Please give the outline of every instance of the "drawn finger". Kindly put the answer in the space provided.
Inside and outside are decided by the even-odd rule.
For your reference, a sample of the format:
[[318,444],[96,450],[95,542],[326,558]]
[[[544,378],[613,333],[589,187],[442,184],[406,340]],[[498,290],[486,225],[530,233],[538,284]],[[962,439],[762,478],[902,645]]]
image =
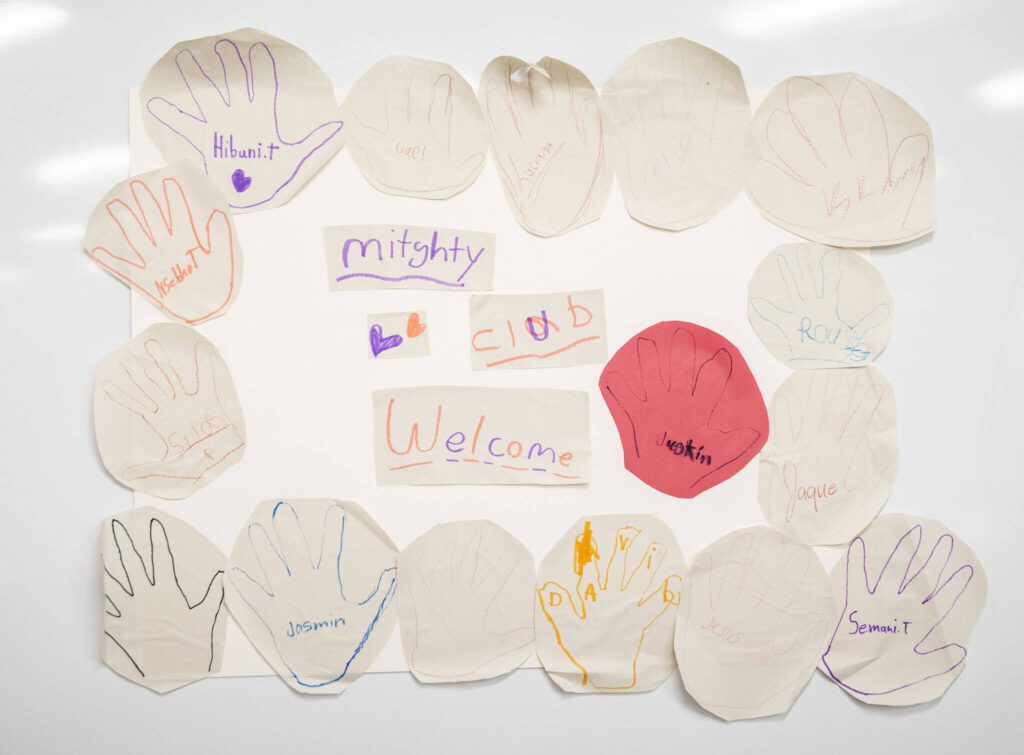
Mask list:
[[563,628],[571,621],[570,616],[580,619],[586,619],[586,610],[585,603],[581,602],[578,608],[570,591],[555,581],[547,581],[538,590],[538,597],[542,610],[556,631],[560,634],[559,625]]
[[111,381],[103,381],[99,387],[110,400],[135,414],[145,417],[157,411],[157,404],[147,397],[143,398],[141,393],[134,392],[129,394],[118,385]]
[[146,103],[146,109],[155,119],[190,143],[201,158],[205,171],[206,167],[205,154],[201,146],[205,141],[207,121],[201,114],[197,115],[184,111],[176,105],[162,97],[152,97]]
[[678,575],[674,574],[669,576],[641,602],[637,606],[637,614],[634,620],[636,626],[645,628],[649,627],[666,615],[674,621],[676,608],[679,604],[682,592],[683,579]]
[[793,77],[786,84],[787,107],[800,134],[810,148],[817,162],[823,167],[827,166],[829,159],[842,154],[846,148],[841,139],[842,129],[838,103],[826,87],[814,80],[806,77]]
[[224,598],[224,570],[219,570],[213,575],[201,599],[189,607],[201,611],[205,616],[204,625],[208,625],[212,628],[216,623]]
[[227,104],[227,92],[223,90],[223,71],[215,71],[212,77],[199,63],[193,52],[188,49],[183,49],[175,57],[176,66],[199,111],[196,115],[205,123],[209,113],[214,109]]
[[282,553],[272,540],[263,523],[253,522],[247,526],[247,536],[255,558],[260,567],[261,575],[264,581],[261,585],[264,592],[270,596],[274,595],[275,586],[280,586],[292,574]]
[[222,84],[222,92],[228,106],[249,101],[251,90],[248,71],[243,60],[242,52],[234,41],[227,39],[219,39],[214,45],[214,51],[220,61],[223,75]]
[[637,597],[637,603],[641,602],[649,596],[656,575],[666,555],[666,547],[660,543],[650,543],[637,563],[630,569],[626,568],[623,573],[621,589],[624,591],[630,589]]
[[650,338],[638,337],[636,341],[636,354],[642,394],[645,400],[666,392],[666,384],[663,376],[658,344]]
[[762,297],[755,297],[750,300],[751,307],[756,315],[765,321],[777,326],[788,344],[790,339],[787,329],[783,327],[782,323],[791,318],[793,314],[793,309],[785,309],[779,306],[774,302]]
[[308,574],[313,568],[309,545],[298,514],[293,506],[286,501],[279,501],[274,507],[271,516],[273,527],[282,556],[289,568],[290,576],[300,576]]
[[266,621],[265,617],[272,615],[273,611],[273,592],[266,587],[257,579],[239,567],[235,566],[231,568],[228,574],[228,579],[232,587],[243,601],[257,616]]
[[[163,346],[156,338],[150,338],[145,343],[144,347],[146,352],[166,383],[166,387],[169,391],[168,395],[173,399],[178,395],[188,393],[177,370],[169,359]],[[154,375],[154,382],[164,388],[164,383],[160,381],[160,376]]]
[[800,547],[786,547],[780,536],[779,541],[779,555],[777,563],[780,565],[765,594],[765,603],[781,611],[785,611],[791,608],[795,597],[799,594],[802,586],[812,566],[813,552],[806,548]]
[[840,102],[840,115],[847,150],[858,166],[870,166],[864,178],[872,183],[862,188],[864,192],[882,191],[887,176],[890,155],[886,125],[878,104],[866,83],[858,78],[853,78],[848,83]]
[[[802,302],[805,300],[804,291],[797,279],[794,267],[787,254],[778,254],[776,263],[779,276],[786,290],[787,297],[794,307],[798,306],[798,302]],[[797,250],[796,255],[798,256],[801,249],[806,248],[803,244]],[[795,263],[799,268],[799,261]]]
[[[123,522],[116,518],[111,521],[112,534],[119,564],[126,578],[127,591],[134,596],[146,585],[152,586],[153,582],[149,575],[144,558],[139,552],[134,541]],[[117,570],[112,572],[114,576],[118,574]]]
[[[140,261],[144,261],[147,255],[151,255],[156,245],[156,240],[150,223],[150,219],[138,202],[138,194],[145,194],[146,186],[141,182],[133,180],[130,192],[134,201],[132,206],[120,199],[115,199],[107,204],[107,211],[108,215],[118,227],[122,236],[130,248],[138,257]],[[160,216],[157,212],[153,217],[159,224]]]
[[149,534],[151,554],[151,580],[154,585],[159,584],[166,586],[176,583],[176,577],[174,557],[165,527],[161,521],[154,517],[149,521]]
[[823,269],[818,260],[813,258],[814,254],[808,245],[801,245],[797,248],[796,255],[797,267],[800,288],[808,297],[813,296],[819,299],[823,297]]
[[944,581],[948,579],[952,570],[949,569],[955,539],[951,533],[943,533],[929,549],[925,547],[920,549],[907,577],[905,589],[912,589],[914,593],[922,595],[923,602],[927,602],[927,598],[939,590]]
[[808,187],[813,187],[819,182],[825,167],[811,145],[790,113],[783,110],[775,110],[769,115],[765,128],[765,139],[771,154],[764,157],[794,181]]
[[884,388],[877,384],[872,384],[857,397],[846,422],[841,427],[838,439],[845,449],[847,454],[852,455],[853,451],[865,438],[877,413],[885,394]]
[[194,371],[195,389],[188,395],[194,395],[202,393],[219,398],[217,391],[217,386],[213,348],[207,341],[197,341],[193,348]]
[[694,334],[686,328],[677,328],[673,333],[669,348],[668,363],[668,384],[669,390],[692,391],[694,386],[697,347]]
[[704,408],[706,417],[710,418],[725,390],[731,377],[733,365],[732,356],[725,348],[719,348],[711,358],[702,364],[698,370],[693,384],[693,398],[698,405]]
[[823,299],[830,295],[838,302],[839,290],[842,278],[844,258],[843,253],[836,249],[827,248],[821,253],[818,260],[819,266],[820,286],[818,290],[818,297]]
[[153,247],[158,247],[159,243],[164,240],[171,231],[171,220],[158,197],[147,184],[139,180],[131,181],[131,192],[133,200],[140,213],[140,218],[145,225]]
[[902,139],[894,153],[889,171],[889,187],[896,189],[916,186],[923,178],[930,155],[930,138],[925,134],[918,134]]
[[705,551],[699,554],[685,578],[682,588],[689,596],[689,615],[701,617],[714,610],[717,598],[715,591],[721,585],[715,586],[712,581],[715,575],[713,558],[710,552]]
[[94,261],[130,285],[140,271],[146,269],[146,261],[131,249],[116,253],[105,247],[99,246],[91,249],[89,253]]
[[852,540],[845,555],[846,565],[845,593],[842,597],[844,601],[844,607],[852,603],[856,604],[871,594],[874,594],[877,586],[877,579],[873,583],[868,573],[866,545],[862,537],[858,536]]
[[344,535],[347,518],[346,513],[341,505],[334,503],[324,512],[322,532],[319,546],[314,557],[314,563],[317,568],[330,568],[336,570],[340,583],[341,577],[341,562],[344,549]]
[[428,121],[436,131],[446,134],[451,122],[453,112],[452,107],[454,83],[451,75],[446,73],[437,77],[433,82],[430,88],[430,94],[427,115]]
[[278,83],[276,62],[268,46],[262,42],[257,42],[250,47],[248,53],[249,93],[250,100],[261,108],[272,109],[276,107],[276,97],[278,89]]
[[636,539],[640,536],[641,530],[632,526],[625,526],[618,529],[615,535],[612,552],[603,566],[603,577],[601,581],[602,590],[606,588],[611,581],[612,585],[618,584],[620,590],[624,589],[626,581],[628,553]]
[[744,589],[751,559],[753,544],[753,536],[750,532],[737,535],[731,542],[722,573],[721,584],[717,589],[716,604],[724,600],[728,603],[739,598]]
[[889,556],[884,564],[876,582],[876,589],[871,592],[881,591],[885,595],[897,595],[902,593],[909,575],[917,568],[922,536],[922,529],[920,525],[916,525],[909,530],[898,540]]
[[870,310],[859,320],[850,324],[850,328],[856,331],[858,338],[865,338],[872,330],[886,322],[892,312],[889,305],[885,303],[880,303]]
[[957,569],[926,599],[926,603],[932,607],[941,622],[955,607],[959,599],[969,588],[974,578],[974,567],[966,563]]
[[706,61],[689,102],[688,117],[692,119],[701,119],[697,122],[706,124],[706,128],[710,130],[714,129],[713,118],[717,111],[718,103],[724,83],[726,71],[724,63],[717,59]]
[[174,178],[165,178],[163,182],[164,201],[167,211],[165,220],[168,233],[172,236],[176,233],[183,234],[189,239],[194,239],[197,246],[200,245],[199,236],[185,191],[178,180]]

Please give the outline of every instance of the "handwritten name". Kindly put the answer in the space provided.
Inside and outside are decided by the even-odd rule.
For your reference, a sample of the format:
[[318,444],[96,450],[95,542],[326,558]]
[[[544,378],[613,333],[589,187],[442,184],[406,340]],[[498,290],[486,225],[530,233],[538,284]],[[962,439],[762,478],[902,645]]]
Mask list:
[[330,629],[334,629],[345,626],[345,619],[341,617],[336,618],[316,621],[289,622],[286,635],[292,638],[297,637],[305,633],[315,632]]
[[701,626],[701,629],[729,644],[736,644],[742,641],[743,634],[728,626],[722,624],[713,616],[709,619],[707,624]]
[[840,348],[846,352],[848,361],[853,362],[862,362],[868,359],[872,353],[865,346],[862,338],[846,331],[845,327],[839,326],[833,331],[829,326],[821,323],[814,323],[810,317],[802,316],[798,327],[801,343],[811,342],[822,345],[837,346],[842,335],[847,332],[848,343]]
[[879,634],[898,635],[905,635],[909,633],[909,626],[913,623],[910,621],[901,621],[893,618],[892,623],[881,624],[861,622],[857,617],[858,611],[854,610],[848,616],[848,622],[853,625],[853,629],[847,634],[852,635]]
[[273,160],[274,152],[281,147],[273,142],[269,142],[265,145],[259,141],[255,147],[235,147],[234,135],[228,135],[225,144],[225,136],[215,131],[213,137],[213,159],[262,159]]
[[663,437],[656,442],[659,447],[666,447],[673,455],[680,456],[695,463],[709,466],[712,465],[712,458],[710,453],[705,454],[703,444],[695,448],[695,442],[692,438],[685,441],[674,440],[667,438],[667,432],[663,432]]
[[154,281],[154,285],[158,298],[162,299],[176,286],[183,282],[200,268],[195,251],[200,250],[204,254],[210,254],[199,246],[186,251],[184,256],[188,259],[183,263],[177,263],[172,266],[168,273],[161,278]]
[[818,511],[818,504],[819,500],[825,500],[837,494],[838,490],[838,485],[834,483],[822,484],[818,485],[804,486],[799,486],[796,492],[797,500],[802,501],[812,501],[815,511]]

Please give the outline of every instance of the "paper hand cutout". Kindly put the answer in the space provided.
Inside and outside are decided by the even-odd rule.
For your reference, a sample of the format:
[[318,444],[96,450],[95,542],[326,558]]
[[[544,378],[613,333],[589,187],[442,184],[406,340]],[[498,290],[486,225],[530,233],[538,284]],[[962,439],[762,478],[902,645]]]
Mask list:
[[767,423],[759,392],[742,397],[752,408],[750,425],[738,426],[723,424],[717,411],[739,367],[749,376],[745,363],[736,366],[730,346],[724,339],[709,357],[698,357],[698,336],[704,345],[710,331],[683,323],[663,323],[641,333],[619,350],[602,372],[600,383],[603,396],[618,425],[627,469],[652,487],[676,497],[691,498],[742,468],[766,440]]
[[[236,290],[240,269],[231,219],[222,209],[214,209],[205,217],[195,217],[186,191],[177,177],[167,177],[157,183],[155,175],[151,174],[152,181],[147,183],[144,176],[130,181],[131,205],[119,196],[106,204],[106,213],[119,230],[122,243],[93,246],[88,252],[96,262],[139,292],[171,318],[190,325],[203,322],[224,312]],[[187,162],[173,168],[195,182],[208,180]]]
[[771,524],[809,544],[842,544],[868,524],[885,502],[895,469],[895,448],[883,434],[895,432],[891,390],[878,372],[867,367],[847,370],[818,370],[797,372],[783,383],[772,402],[772,435],[761,458],[760,475],[768,477],[768,485],[759,491],[765,516]]
[[[228,199],[234,210],[251,210],[272,202],[293,181],[303,182],[309,177],[297,178],[309,159],[333,140],[339,140],[343,124],[340,120],[323,122],[296,140],[289,139],[281,130],[279,107],[280,82],[275,58],[267,44],[261,41],[250,44],[221,37],[213,45],[220,64],[209,72],[202,67],[191,49],[184,48],[175,55],[175,63],[189,95],[175,103],[162,96],[151,97],[143,104],[156,120],[188,143],[197,153],[198,161]],[[316,170],[311,163],[307,169],[310,175]]]
[[99,387],[108,398],[139,417],[159,439],[165,449],[161,457],[125,468],[121,474],[129,483],[150,478],[164,478],[191,482],[195,488],[209,471],[234,455],[239,455],[245,445],[245,440],[221,404],[213,364],[213,349],[205,339],[197,341],[193,348],[193,362],[183,371],[192,390],[186,384],[178,370],[170,361],[158,337],[151,337],[144,342],[148,360],[144,361],[127,352],[118,360],[126,378],[122,380],[101,382]]
[[763,525],[732,534],[715,543],[698,556],[685,583],[684,611],[677,630],[677,655],[686,688],[702,706],[727,720],[773,715],[788,709],[812,674],[835,613],[829,580],[812,550]]
[[[150,516],[148,530],[148,553],[145,542],[141,554],[125,525],[117,516],[109,520],[109,533],[105,533],[103,562],[107,617],[104,622],[104,634],[128,660],[139,676],[134,680],[159,692],[164,692],[207,676],[215,667],[215,629],[224,597],[222,568],[213,573],[203,593],[189,597],[179,582],[173,550],[163,523],[157,516]],[[184,549],[188,543],[175,543]],[[184,556],[195,555],[183,550]]]
[[633,55],[604,87],[602,99],[620,149],[616,155],[616,168],[629,212],[636,220],[656,227],[679,231],[706,221],[737,194],[755,153],[751,137],[751,112],[741,73],[734,64],[708,49],[684,39],[672,39],[646,46]]
[[[555,581],[547,581],[537,590],[543,614],[554,629],[558,645],[582,674],[582,685],[606,691],[627,691],[637,686],[637,661],[643,650],[645,636],[655,623],[665,617],[670,622],[681,595],[682,577],[674,573],[656,583],[655,578],[666,553],[665,545],[651,541],[642,555],[631,551],[642,531],[634,527],[623,527],[616,532],[614,546],[604,562],[594,539],[589,520],[576,537],[573,560],[576,583],[567,587]],[[619,631],[611,633],[613,620]]]
[[490,134],[493,154],[502,178],[506,196],[520,225],[533,234],[546,237],[562,234],[598,218],[607,200],[611,177],[606,161],[604,125],[598,94],[582,72],[558,60],[546,57],[533,66],[514,58],[498,58],[489,64],[481,79],[481,102]]
[[344,105],[348,120],[347,145],[360,169],[375,187],[388,193],[429,198],[447,198],[470,186],[483,168],[487,145],[486,132],[478,103],[470,86],[455,70],[445,64],[405,57],[389,57],[375,65],[355,84]]
[[843,265],[870,264],[848,252],[817,246],[801,244],[779,249],[776,258],[778,277],[785,289],[787,304],[781,304],[762,297],[751,297],[752,323],[755,316],[776,328],[785,345],[785,360],[793,366],[854,366],[871,361],[877,356],[877,349],[866,340],[871,333],[886,323],[891,313],[887,291],[878,291],[879,302],[866,311],[846,312],[840,299]]
[[[960,602],[966,602],[975,577],[975,565],[954,560],[955,537],[948,531],[932,542],[924,537],[921,523],[904,532],[877,574],[869,572],[868,544],[887,548],[890,540],[871,538],[872,529],[852,540],[843,563],[836,568],[845,570],[845,588],[841,594],[843,610],[821,662],[824,670],[834,681],[864,702],[894,705],[921,702],[940,696],[966,663],[967,647],[951,639],[953,623],[967,621],[955,613]],[[978,574],[980,583],[973,592],[984,592],[984,575]],[[930,690],[917,689],[936,679]],[[960,613],[968,614],[973,606],[965,605]]]
[[[403,631],[404,642],[410,668],[421,681],[460,681],[494,677],[512,670],[530,655],[534,639],[533,612],[534,572],[529,552],[505,531],[488,522],[457,522],[438,526],[433,542],[424,542],[431,532],[419,538],[408,548],[416,558],[408,562],[404,551],[399,565],[403,572],[403,595],[400,602],[411,606],[411,632]],[[403,630],[406,630],[406,616],[403,612]]]
[[838,101],[823,83],[813,78],[797,77],[786,80],[783,100],[766,118],[764,138],[767,149],[764,180],[756,176],[750,187],[756,203],[784,223],[806,227],[808,237],[832,244],[864,246],[892,244],[916,238],[931,229],[932,217],[922,218],[913,211],[924,180],[932,181],[931,140],[925,124],[923,132],[910,134],[894,142],[876,96],[866,80],[851,75]]
[[[247,537],[260,571],[253,572],[235,565],[230,568],[229,579],[237,594],[268,634],[279,661],[287,671],[286,681],[303,691],[315,691],[343,681],[375,629],[397,588],[397,569],[392,565],[382,569],[366,594],[358,593],[347,577],[350,555],[345,549],[347,514],[339,503],[329,506],[324,511],[322,538],[319,543],[308,541],[295,508],[283,500],[272,507],[272,533],[258,520],[248,524]],[[319,691],[342,692],[340,685],[335,689]]]

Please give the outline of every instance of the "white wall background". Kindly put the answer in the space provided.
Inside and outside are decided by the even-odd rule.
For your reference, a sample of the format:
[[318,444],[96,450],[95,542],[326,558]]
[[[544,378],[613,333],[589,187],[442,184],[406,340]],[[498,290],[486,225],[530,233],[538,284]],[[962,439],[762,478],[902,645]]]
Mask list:
[[[0,752],[303,751],[547,752],[666,751],[890,752],[1002,751],[1021,746],[1023,685],[1017,640],[1024,613],[1019,575],[1024,477],[1020,429],[1024,424],[1024,287],[1019,237],[1010,230],[1021,218],[1024,116],[1024,4],[1010,0],[801,0],[709,2],[519,0],[515,3],[473,2],[248,2],[168,2],[0,3],[1,156],[0,329],[0,597]],[[127,169],[126,92],[171,43],[247,25],[264,28],[305,48],[339,84],[350,83],[379,58],[392,52],[445,60],[474,80],[493,55],[558,56],[583,69],[599,86],[638,45],[670,36],[685,36],[722,51],[740,65],[751,89],[766,89],[788,75],[855,70],[906,96],[931,123],[937,150],[940,222],[933,237],[874,257],[897,301],[897,332],[880,365],[897,390],[900,416],[900,473],[888,508],[944,520],[972,545],[990,574],[990,602],[973,636],[969,666],[941,702],[906,710],[881,710],[858,704],[818,674],[787,717],[726,725],[700,711],[675,677],[651,695],[565,696],[539,671],[521,671],[496,683],[421,688],[408,674],[369,675],[338,699],[300,698],[275,678],[208,680],[163,698],[114,676],[97,660],[102,603],[96,552],[101,518],[131,505],[131,495],[107,477],[93,449],[90,380],[95,363],[129,336],[128,292],[109,281],[79,249],[84,222],[97,200]]]

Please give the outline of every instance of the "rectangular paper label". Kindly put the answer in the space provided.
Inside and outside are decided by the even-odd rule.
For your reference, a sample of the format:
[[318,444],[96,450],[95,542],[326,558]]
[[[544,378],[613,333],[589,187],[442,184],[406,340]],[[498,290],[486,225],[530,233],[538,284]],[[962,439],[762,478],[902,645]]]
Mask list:
[[402,289],[461,290],[489,290],[493,288],[495,237],[493,233],[402,225],[329,226],[323,229],[329,287],[334,290]]
[[375,390],[373,394],[376,478],[379,485],[474,484],[524,484],[563,485],[589,482],[590,456],[588,393],[579,391],[525,388],[493,388],[454,386],[424,386]]
[[520,368],[561,367],[605,362],[607,358],[606,333],[603,290],[562,293],[517,295],[473,295],[470,304],[470,346],[473,370]]

